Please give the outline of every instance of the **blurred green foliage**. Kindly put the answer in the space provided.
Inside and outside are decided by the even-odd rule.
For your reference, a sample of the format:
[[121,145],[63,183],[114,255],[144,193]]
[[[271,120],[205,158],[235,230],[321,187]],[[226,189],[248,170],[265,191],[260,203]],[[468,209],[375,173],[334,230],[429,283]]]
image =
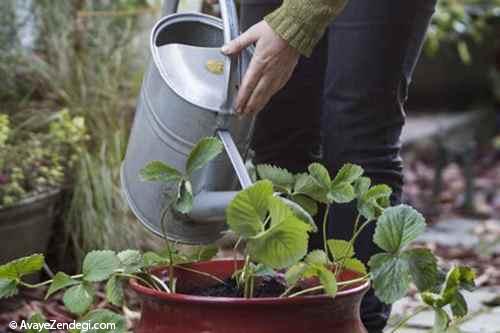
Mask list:
[[432,56],[437,54],[442,44],[455,45],[459,56],[464,63],[469,64],[471,61],[470,47],[472,43],[480,44],[489,38],[493,34],[492,23],[500,21],[500,0],[439,0],[436,7],[436,11],[432,19],[425,48],[428,55]]
[[[119,171],[125,148],[146,61],[148,32],[159,12],[156,0],[69,0],[65,1],[43,0],[1,0],[0,8],[0,113],[9,115],[11,128],[19,135],[29,133],[30,125],[43,124],[54,117],[53,110],[66,109],[70,118],[84,121],[89,138],[85,145],[74,145],[77,137],[65,123],[54,123],[50,129],[55,139],[78,150],[73,161],[74,171],[71,178],[73,189],[64,217],[68,236],[77,251],[77,259],[94,248],[138,248],[143,242],[139,225],[130,217],[128,208],[121,195],[119,185]],[[34,141],[26,144],[24,149],[36,151],[40,158],[49,159],[45,143],[39,145]],[[21,41],[27,27],[33,43],[27,48]],[[40,175],[36,172],[32,175],[24,174],[31,178]],[[33,192],[28,190],[23,196]]]
[[88,139],[83,118],[70,116],[67,110],[55,114],[50,122],[49,126],[45,126],[42,130],[12,130],[9,125],[9,118],[5,115],[0,116],[0,173],[0,207],[14,205],[25,198],[51,190],[59,189],[65,184],[72,173],[79,154],[82,150],[85,143]]

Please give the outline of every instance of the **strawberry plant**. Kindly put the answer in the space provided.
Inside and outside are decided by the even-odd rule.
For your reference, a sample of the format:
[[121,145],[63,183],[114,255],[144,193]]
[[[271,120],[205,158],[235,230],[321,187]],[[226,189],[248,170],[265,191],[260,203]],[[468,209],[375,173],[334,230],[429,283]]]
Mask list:
[[[458,318],[467,315],[467,304],[459,290],[471,290],[474,286],[474,272],[468,267],[455,267],[448,272],[445,279],[437,264],[437,259],[429,249],[410,245],[424,232],[426,226],[424,217],[412,207],[405,205],[390,207],[391,190],[386,184],[372,185],[370,179],[363,176],[364,170],[359,166],[348,164],[341,168],[333,179],[322,165],[315,163],[309,166],[308,173],[294,175],[283,169],[267,165],[256,166],[259,176],[272,182],[274,186],[273,198],[280,198],[289,204],[290,212],[295,212],[295,216],[307,224],[311,219],[304,214],[316,214],[318,203],[326,206],[323,221],[324,249],[313,251],[305,255],[304,259],[288,267],[284,277],[289,285],[283,296],[294,297],[320,291],[335,297],[339,288],[364,281],[371,280],[376,295],[387,304],[392,304],[406,295],[412,283],[416,286],[424,303],[435,311],[434,332],[445,332],[450,324],[452,317]],[[326,239],[326,233],[330,205],[347,203],[356,200],[358,213],[353,224],[353,233],[351,240]],[[376,223],[373,241],[383,251],[371,257],[368,263],[369,272],[363,263],[355,258],[354,244],[358,236],[371,223]],[[337,281],[339,274],[345,269],[357,272],[359,277],[346,281]],[[302,280],[316,278],[319,284],[308,288],[297,288]],[[230,210],[236,201],[232,202],[228,210],[228,224],[231,220]],[[451,309],[451,317],[444,308],[449,305]],[[298,210],[294,205],[299,205],[303,210]],[[254,198],[256,203],[262,198]],[[239,210],[247,209],[240,205]],[[235,224],[241,223],[235,220]]]
[[[17,295],[20,287],[29,288],[48,287],[45,298],[46,299],[58,292],[64,291],[63,300],[66,309],[77,317],[82,322],[108,322],[115,323],[115,332],[126,332],[125,318],[106,309],[93,309],[98,283],[104,283],[107,301],[117,307],[122,307],[124,300],[124,294],[123,285],[124,281],[131,278],[136,279],[150,288],[167,292],[171,291],[165,282],[151,273],[151,269],[159,265],[171,265],[178,268],[180,264],[203,260],[210,260],[215,254],[214,247],[197,247],[188,255],[169,250],[142,253],[136,250],[125,250],[117,253],[109,250],[92,251],[87,254],[83,261],[81,273],[71,276],[59,271],[53,278],[36,284],[25,282],[24,278],[31,274],[41,271],[45,263],[44,256],[40,254],[36,254],[15,260],[0,266],[0,299]],[[30,321],[43,322],[43,316],[37,312]],[[172,257],[175,263],[171,263]]]
[[[453,319],[467,314],[467,305],[461,291],[474,288],[474,272],[466,267],[454,267],[448,273],[440,271],[435,257],[429,249],[411,245],[425,230],[425,219],[419,212],[407,205],[390,206],[391,189],[387,185],[371,183],[360,166],[347,163],[333,178],[324,166],[313,162],[306,172],[295,175],[286,170],[268,165],[257,165],[258,180],[251,186],[237,193],[226,210],[228,228],[239,237],[237,244],[244,242],[244,259],[242,269],[236,269],[233,278],[245,298],[252,298],[257,281],[264,276],[284,280],[285,288],[280,297],[297,297],[312,294],[325,294],[335,298],[338,291],[347,287],[371,281],[376,295],[384,302],[390,304],[405,296],[412,284],[417,288],[426,308],[432,309],[437,313],[433,333],[445,332]],[[181,264],[201,260],[209,260],[217,251],[216,247],[199,247],[192,256],[181,255],[167,241],[165,250],[158,253],[149,252],[142,254],[134,249],[117,253],[110,251],[91,251],[84,259],[81,274],[69,276],[61,272],[56,274],[53,279],[36,284],[29,284],[23,280],[23,276],[40,270],[45,262],[42,255],[36,255],[16,260],[0,267],[0,298],[15,295],[20,287],[36,288],[48,285],[47,297],[64,289],[63,301],[68,310],[82,318],[110,318],[119,322],[123,321],[122,316],[109,314],[109,310],[91,310],[94,299],[95,283],[105,282],[108,302],[118,306],[123,302],[123,279],[134,278],[147,287],[165,292],[175,293],[177,283],[173,268],[186,269],[212,278],[219,284],[227,283],[204,272],[195,271]],[[224,149],[217,138],[204,138],[194,147],[182,171],[159,161],[149,162],[140,173],[143,180],[177,184],[177,192],[164,211],[172,209],[184,214],[189,213],[193,204],[192,175],[217,156]],[[343,204],[356,201],[358,214],[352,223],[353,231],[351,240],[328,239],[326,235],[329,209],[332,204]],[[370,223],[376,223],[373,241],[382,251],[370,258],[367,268],[356,256],[354,246],[358,237]],[[325,206],[323,221],[324,248],[308,252],[308,234],[319,231],[312,216],[317,214],[320,204]],[[151,268],[158,265],[168,266],[168,278],[165,282],[152,272]],[[347,280],[341,276],[346,270],[357,275]],[[163,214],[162,225],[168,222]]]

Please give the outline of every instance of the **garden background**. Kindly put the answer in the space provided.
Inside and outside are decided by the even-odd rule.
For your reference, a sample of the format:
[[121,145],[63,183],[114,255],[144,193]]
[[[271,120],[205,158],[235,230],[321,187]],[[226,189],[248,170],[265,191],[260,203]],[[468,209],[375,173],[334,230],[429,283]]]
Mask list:
[[[86,252],[95,249],[159,249],[163,243],[144,229],[130,212],[120,192],[119,172],[149,51],[149,31],[161,12],[161,0],[2,0],[0,8],[0,263],[36,252],[46,252],[49,264],[44,274],[49,275],[58,270],[76,272]],[[408,102],[408,119],[403,139],[406,168],[405,200],[423,211],[432,227],[422,240],[435,249],[448,264],[463,262],[473,265],[478,270],[481,287],[500,286],[500,138],[498,134],[500,118],[500,1],[440,0],[428,36],[422,59],[417,67]],[[37,293],[25,293],[12,301],[0,301],[0,333],[8,320],[28,318],[30,312],[38,310],[59,320],[69,320],[67,313],[61,312],[57,299],[46,304]],[[182,10],[201,10],[217,14],[217,7],[194,0],[180,2]],[[133,306],[122,308],[131,328],[137,319]],[[484,302],[492,301],[493,310],[499,303],[494,291],[486,293]],[[426,329],[424,318],[409,324],[413,330]],[[223,250],[231,247],[231,239],[221,242],[220,257],[228,253]],[[410,298],[401,308],[401,313],[412,308]],[[491,332],[487,330],[464,330],[464,332]],[[111,306],[103,300],[101,307]]]

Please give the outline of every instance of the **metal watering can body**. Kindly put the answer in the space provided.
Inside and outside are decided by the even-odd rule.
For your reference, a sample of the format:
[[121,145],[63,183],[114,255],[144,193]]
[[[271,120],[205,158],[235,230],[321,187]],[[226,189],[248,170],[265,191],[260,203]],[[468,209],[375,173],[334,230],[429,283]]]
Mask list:
[[[245,187],[252,184],[240,155],[245,156],[250,142],[253,122],[253,118],[234,116],[232,105],[238,84],[251,56],[249,51],[243,52],[239,59],[231,59],[220,54],[220,46],[238,35],[236,10],[232,0],[223,0],[221,4],[222,19],[198,13],[182,13],[167,15],[160,19],[152,30],[150,44],[152,59],[143,82],[125,158],[122,165],[121,180],[123,193],[132,211],[147,228],[158,235],[180,243],[193,244],[210,243],[220,238],[226,228],[224,213],[226,206],[236,193],[239,186]],[[183,169],[190,151],[202,137],[218,135],[223,141],[227,154],[223,154],[193,176],[193,190],[194,196],[193,210],[187,217],[167,211],[162,224],[162,217],[176,188],[172,185],[140,181],[139,171],[152,160],[161,160],[178,169]],[[222,74],[208,71],[207,64],[211,60],[225,65]],[[166,1],[167,11],[173,11],[178,1]]]

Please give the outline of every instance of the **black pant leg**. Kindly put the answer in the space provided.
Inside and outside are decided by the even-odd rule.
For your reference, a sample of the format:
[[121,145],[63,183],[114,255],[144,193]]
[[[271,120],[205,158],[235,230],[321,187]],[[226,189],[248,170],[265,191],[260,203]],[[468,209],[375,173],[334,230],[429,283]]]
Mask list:
[[[322,130],[324,154],[324,161],[333,174],[345,163],[350,162],[361,165],[374,183],[385,183],[392,187],[394,193],[392,198],[393,204],[400,203],[403,180],[400,152],[400,136],[405,117],[403,106],[414,65],[419,55],[427,26],[435,5],[435,0],[415,0],[411,1],[391,0],[350,0],[346,8],[330,27],[329,38],[328,66],[325,81],[325,89],[322,119]],[[335,205],[330,212],[328,236],[336,238],[349,239],[352,234],[353,223],[357,214],[354,203],[349,205]],[[390,306],[381,303],[370,290],[362,304],[362,319],[370,333],[382,332],[390,313]],[[373,224],[357,239],[356,250],[358,257],[365,262],[379,250],[372,241],[375,225]]]

